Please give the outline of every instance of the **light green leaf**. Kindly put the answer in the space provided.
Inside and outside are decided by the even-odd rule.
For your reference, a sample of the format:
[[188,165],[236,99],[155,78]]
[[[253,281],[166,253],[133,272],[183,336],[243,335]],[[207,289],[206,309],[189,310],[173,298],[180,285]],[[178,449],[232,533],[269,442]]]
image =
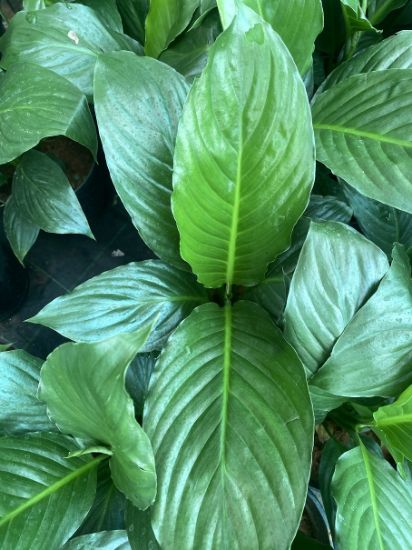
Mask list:
[[[105,26],[101,20],[91,8],[78,4],[59,3],[46,9],[28,13],[24,12],[19,13],[13,18],[7,33],[0,40],[0,50],[3,55],[0,65],[9,70],[15,63],[23,61],[35,63],[49,69],[66,78],[91,98],[93,93],[93,72],[97,58],[101,53],[122,50],[130,50],[138,53],[142,53],[140,45],[132,39]],[[48,98],[53,95],[51,90],[45,87]]]
[[408,0],[368,0],[368,17],[372,24],[377,24],[383,21],[387,15],[393,11],[402,7],[407,4]]
[[144,28],[146,15],[148,10],[148,0],[117,0],[117,6],[122,18],[125,32],[130,36],[138,40],[142,45],[144,42],[144,36],[145,32]]
[[45,154],[38,151],[33,150],[24,154],[19,161],[13,179],[12,194],[14,203],[17,209],[18,217],[22,217],[27,222],[47,232],[62,234],[72,233],[77,234],[83,234],[93,238],[89,225],[74,191],[66,175],[58,164]]
[[174,44],[160,55],[160,60],[175,68],[179,72],[189,81],[200,75],[204,68],[207,62],[209,48],[214,42],[220,33],[221,29],[218,13],[214,12],[207,16],[201,24],[178,38]]
[[137,333],[123,335],[95,344],[64,344],[51,353],[42,367],[39,394],[40,398],[46,402],[49,414],[61,431],[80,437],[91,439],[106,445],[114,452],[110,460],[110,466],[114,483],[135,505],[144,509],[152,503],[156,494],[156,477],[152,450],[149,440],[135,419],[133,403],[125,389],[125,381],[126,371],[131,361],[144,345],[151,328],[147,325]]
[[161,550],[154,535],[151,525],[151,509],[142,511],[135,507],[129,502],[126,511],[126,526],[129,540],[132,550]]
[[160,349],[170,333],[196,306],[209,300],[206,291],[198,285],[192,275],[178,270],[158,260],[150,260],[138,263],[131,263],[106,272],[83,283],[67,295],[55,299],[29,321],[50,327],[73,340],[83,342],[94,342],[106,339],[121,333],[132,332],[156,321],[149,339],[143,350]]
[[120,530],[116,530],[112,531],[103,531],[98,533],[88,534],[74,538],[64,545],[63,550],[130,550],[130,544],[129,544],[126,531]]
[[410,263],[406,253],[399,244],[394,250],[391,268],[381,282],[376,292],[357,313],[345,329],[334,346],[329,358],[312,379],[310,383],[333,395],[351,397],[397,397],[412,381],[412,287]]
[[41,360],[28,354],[21,350],[0,353],[0,433],[4,435],[11,435],[39,431],[55,431],[55,427],[48,418],[45,405],[38,400],[36,395],[40,376]]
[[200,305],[175,331],[158,360],[146,403],[144,425],[155,449],[156,463],[159,480],[159,493],[152,510],[152,527],[161,547],[185,550],[196,548],[271,548],[276,540],[276,549],[283,550],[289,548],[297,529],[305,502],[312,447],[313,421],[311,407],[303,370],[295,353],[286,343],[265,312],[250,302],[239,302],[232,306],[221,308],[215,304]]
[[186,82],[177,72],[156,60],[136,56],[131,53],[121,52],[101,56],[97,64],[95,76],[95,105],[98,124],[108,166],[118,194],[145,242],[158,256],[174,264],[184,265],[179,254],[179,235],[171,212],[170,199],[172,187],[173,154],[178,124],[188,89]]
[[63,135],[85,146],[96,156],[97,150],[97,140],[93,121],[85,96],[73,85],[64,78],[42,67],[26,63],[22,63],[12,67],[1,76],[0,97],[0,134],[7,136],[7,140],[3,141],[0,153],[0,164],[4,164],[16,158],[36,145],[44,138],[54,136]]
[[410,91],[412,84],[412,70],[400,69],[390,69],[351,76],[318,96],[313,105],[313,114],[318,160],[330,168],[334,174],[342,178],[364,195],[404,211],[412,213],[412,187],[410,179],[412,168],[412,97]]
[[410,487],[385,460],[369,452],[362,443],[361,446],[346,453],[339,459],[333,481],[333,493],[337,503],[336,536],[336,543],[340,550],[404,550],[409,547],[412,539],[412,510],[410,505],[412,494]]
[[[181,255],[191,266],[201,283],[209,287],[237,284],[252,286],[263,279],[268,263],[288,247],[293,227],[305,209],[314,177],[313,138],[305,88],[290,56],[277,34],[253,12],[245,8],[233,25],[219,37],[210,51],[208,65],[199,80],[193,85],[179,126],[174,163],[172,206],[181,237]],[[234,58],[242,59],[242,63],[233,63]]]
[[349,201],[354,211],[355,217],[361,229],[365,236],[375,243],[390,256],[394,243],[400,243],[407,247],[412,246],[412,215],[388,206],[368,198],[348,186],[345,190]]
[[379,436],[383,438],[385,445],[389,450],[397,462],[401,463],[405,458],[412,461],[412,385],[404,391],[394,403],[379,408],[374,414],[374,420],[373,427],[377,432]]
[[31,223],[25,218],[21,214],[12,195],[7,201],[4,209],[3,220],[5,233],[14,253],[21,263],[24,259],[24,258],[36,241],[39,233],[39,228]]
[[327,360],[337,340],[360,307],[365,303],[389,268],[385,254],[360,234],[348,226],[335,222],[323,223],[312,223],[298,262],[291,284],[285,312],[285,336],[297,351],[309,375],[315,373]]
[[148,13],[145,26],[145,54],[154,57],[158,57],[168,46],[188,25],[196,9],[199,5],[199,0],[150,0]]
[[80,525],[92,505],[96,484],[96,469],[101,458],[91,460],[83,458],[66,459],[67,452],[75,448],[71,439],[59,434],[30,434],[20,437],[0,437],[0,540],[3,549],[23,550],[60,548],[73,534]]
[[310,68],[315,39],[323,29],[323,12],[321,0],[293,0],[272,2],[263,0],[217,0],[224,29],[230,25],[237,11],[237,5],[245,5],[252,9],[271,25],[275,31],[279,34],[291,53],[299,70],[303,74]]

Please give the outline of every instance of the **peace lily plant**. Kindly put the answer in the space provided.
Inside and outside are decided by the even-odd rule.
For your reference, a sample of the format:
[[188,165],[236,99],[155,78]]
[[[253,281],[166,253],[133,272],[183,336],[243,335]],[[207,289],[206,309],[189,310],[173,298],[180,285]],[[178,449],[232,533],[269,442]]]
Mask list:
[[188,550],[197,549],[240,549],[337,548],[345,550],[406,550],[412,545],[412,289],[409,253],[412,242],[412,31],[394,33],[398,20],[410,25],[412,4],[404,0],[280,1],[236,0],[192,0],[176,1],[90,0],[76,3],[31,2],[14,18],[0,43],[4,73],[0,77],[0,95],[10,93],[6,109],[0,110],[0,127],[5,160],[22,155],[50,133],[50,116],[51,81],[57,79],[81,97],[75,136],[54,128],[74,139],[89,128],[87,100],[92,102],[106,160],[117,192],[143,240],[159,259],[134,263],[103,273],[49,304],[29,321],[49,326],[71,340],[54,350],[44,362],[19,350],[0,353],[0,542],[1,549],[115,548]]

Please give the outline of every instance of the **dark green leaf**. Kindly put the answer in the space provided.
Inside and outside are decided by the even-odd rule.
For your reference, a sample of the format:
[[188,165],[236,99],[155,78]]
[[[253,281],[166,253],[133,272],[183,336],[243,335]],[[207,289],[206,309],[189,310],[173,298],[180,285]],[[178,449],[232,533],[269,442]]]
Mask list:
[[37,239],[39,232],[39,228],[31,223],[25,218],[21,214],[12,196],[7,201],[4,210],[3,220],[5,233],[16,257],[22,262],[29,251]]
[[97,64],[95,76],[95,105],[99,129],[109,169],[117,191],[143,239],[158,256],[174,264],[183,265],[179,252],[179,235],[171,212],[170,199],[172,183],[173,155],[178,124],[189,87],[183,77],[166,65],[150,58],[139,57],[131,53],[121,52],[101,56]]
[[66,296],[58,297],[29,321],[49,326],[72,340],[83,342],[94,342],[106,339],[121,333],[132,332],[155,321],[153,332],[145,346],[145,351],[160,349],[170,333],[196,306],[207,301],[208,297],[206,291],[197,283],[191,274],[177,270],[158,260],[150,260],[138,263],[131,263],[106,272],[83,283]]
[[79,3],[89,7],[94,11],[106,27],[114,30],[119,33],[123,33],[123,26],[122,21],[117,5],[117,0],[80,0]]
[[144,24],[148,9],[148,0],[117,0],[117,6],[122,18],[125,32],[129,35],[138,40],[142,45],[144,42]]
[[331,486],[332,479],[338,459],[347,450],[344,445],[333,439],[329,439],[322,449],[321,457],[319,467],[319,485],[324,506],[331,529],[334,530],[335,521],[336,505],[332,495]]
[[20,437],[0,437],[0,539],[2,548],[15,550],[46,549],[60,548],[72,535],[85,517],[93,502],[96,484],[96,468],[101,459],[78,458],[66,459],[67,453],[75,447],[72,440],[60,434],[30,434]]
[[[191,90],[178,131],[174,165],[172,207],[181,235],[181,255],[190,265],[201,283],[209,287],[236,284],[251,286],[263,279],[269,262],[287,248],[294,225],[306,207],[314,177],[313,147],[312,132],[305,88],[293,62],[278,35],[252,11],[244,8],[233,25],[219,37],[210,51],[208,65]],[[242,63],[234,63],[232,59],[242,59]]]
[[130,544],[133,550],[161,550],[154,535],[151,525],[151,509],[142,511],[135,507],[130,503],[128,503],[126,514],[126,523],[128,536]]
[[387,16],[391,12],[402,7],[407,4],[408,0],[368,0],[368,17],[372,24],[377,24],[383,21]]
[[68,233],[83,234],[93,238],[89,225],[74,191],[67,177],[59,165],[47,155],[38,151],[33,150],[24,154],[19,161],[13,179],[13,201],[17,209],[18,217],[45,231],[60,234]]
[[146,354],[138,354],[132,362],[127,372],[126,379],[126,388],[133,400],[134,404],[136,417],[141,419],[143,412],[143,408],[148,392],[151,376],[155,365],[156,357],[156,353],[148,353]]
[[242,297],[247,300],[257,303],[269,313],[273,321],[277,324],[280,322],[286,302],[287,294],[287,282],[284,274],[274,263],[269,269],[263,282],[254,287],[247,288]]
[[185,549],[202,548],[270,548],[276,540],[276,549],[283,550],[289,548],[298,526],[306,496],[312,445],[313,419],[304,373],[296,354],[286,343],[265,312],[253,303],[240,302],[222,309],[215,304],[200,305],[175,331],[158,360],[146,404],[144,425],[155,449],[157,471],[159,478],[159,494],[152,510],[152,527],[161,547]]
[[89,534],[74,538],[64,545],[63,550],[130,550],[130,544],[129,544],[126,531],[120,530],[113,531],[105,531],[97,533]]
[[0,432],[7,435],[20,434],[27,432],[44,431],[55,431],[55,427],[48,418],[45,405],[38,400],[36,395],[40,376],[41,360],[34,357],[21,350],[0,353]]
[[65,79],[49,70],[32,64],[22,63],[12,67],[1,76],[0,97],[0,133],[8,139],[3,140],[0,152],[0,164],[4,164],[16,158],[36,145],[44,138],[54,136],[63,135],[85,146],[95,155],[97,151],[97,142],[95,130],[91,114],[85,96],[72,84]]
[[133,403],[125,389],[125,381],[126,371],[131,361],[144,344],[151,329],[150,325],[136,333],[123,335],[95,344],[64,344],[51,353],[42,367],[39,394],[42,400],[46,402],[49,413],[61,431],[80,437],[100,442],[110,448],[113,454],[110,460],[110,466],[114,483],[137,507],[146,508],[153,502],[156,494],[156,477],[152,450],[149,440],[135,419]]

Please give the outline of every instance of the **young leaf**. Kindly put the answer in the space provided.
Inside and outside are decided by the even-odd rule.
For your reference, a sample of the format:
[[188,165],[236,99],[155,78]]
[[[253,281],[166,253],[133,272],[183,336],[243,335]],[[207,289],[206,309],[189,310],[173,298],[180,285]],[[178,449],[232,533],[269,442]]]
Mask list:
[[21,263],[23,261],[26,255],[34,244],[39,234],[39,228],[31,223],[25,218],[21,214],[12,196],[8,199],[4,208],[3,219],[5,233],[14,253]]
[[353,229],[343,224],[331,222],[317,223],[312,222],[309,233],[304,245],[292,280],[285,312],[285,336],[297,351],[308,373],[313,374],[321,367],[328,358],[337,340],[358,310],[370,296],[388,269],[388,262],[384,253]]
[[303,370],[295,353],[286,343],[265,312],[253,303],[240,302],[220,309],[215,303],[199,306],[175,331],[158,360],[146,403],[144,425],[155,449],[157,471],[159,478],[159,493],[152,510],[152,527],[161,547],[185,549],[202,548],[270,548],[276,540],[276,548],[283,550],[289,548],[297,529],[305,502],[312,444],[313,417]]
[[2,147],[0,151],[0,164],[4,164],[16,158],[36,145],[44,138],[54,136],[63,135],[85,146],[96,156],[97,148],[97,140],[93,120],[85,96],[72,84],[65,79],[49,70],[32,64],[23,63],[15,65],[2,75],[0,90],[0,133],[8,138],[2,142]]
[[412,97],[410,91],[412,84],[412,69],[391,69],[352,76],[316,97],[313,107],[313,114],[318,160],[364,195],[399,209],[412,213],[412,187],[409,175],[412,170]]
[[399,397],[394,403],[379,408],[374,414],[374,422],[373,427],[384,440],[385,444],[397,462],[401,463],[405,458],[412,461],[412,386],[409,386]]
[[28,354],[21,350],[0,353],[0,433],[4,435],[11,435],[39,431],[55,431],[55,427],[48,418],[45,405],[38,400],[36,396],[40,376],[41,360]]
[[303,74],[310,68],[315,39],[323,29],[323,12],[321,0],[293,0],[273,2],[262,0],[217,0],[224,28],[228,27],[236,14],[236,5],[241,4],[245,5],[252,9],[271,25],[280,36],[291,53],[300,72]]
[[171,212],[170,199],[172,187],[173,154],[178,123],[188,91],[188,87],[183,77],[164,64],[152,59],[140,57],[125,51],[101,56],[96,66],[95,79],[95,105],[98,124],[107,162],[116,190],[145,242],[160,257],[173,264],[184,265],[179,254],[179,235]]
[[145,25],[145,54],[154,57],[158,57],[167,47],[188,25],[198,5],[200,0],[150,0],[148,13]]
[[394,248],[391,268],[381,282],[376,292],[357,313],[345,329],[336,343],[327,361],[311,380],[311,384],[334,395],[352,397],[397,397],[412,381],[411,363],[412,359],[412,292],[411,269],[408,257],[402,246],[398,245]]
[[82,234],[93,237],[89,225],[74,191],[67,177],[59,165],[48,156],[38,151],[32,150],[24,154],[19,161],[13,178],[12,197],[20,217],[44,231],[61,234],[67,233]]
[[177,270],[158,260],[150,260],[138,263],[131,263],[106,272],[87,281],[80,285],[67,295],[55,299],[29,321],[50,327],[73,340],[81,342],[94,342],[106,339],[122,333],[133,332],[156,320],[152,333],[144,346],[144,351],[159,349],[172,331],[196,306],[209,300],[206,291],[197,283],[191,274]]
[[104,531],[92,534],[88,534],[74,538],[64,545],[63,550],[127,550],[131,549],[127,536],[127,532],[122,530],[116,530],[112,531]]
[[[201,283],[209,287],[237,284],[251,286],[263,279],[269,262],[287,248],[294,225],[306,207],[314,178],[313,139],[306,92],[292,59],[277,34],[253,12],[244,8],[235,21],[218,39],[210,51],[207,67],[190,92],[179,127],[174,162],[172,206],[181,237],[181,255],[190,265]],[[243,60],[234,64],[233,59]]]
[[336,529],[336,542],[340,550],[368,549],[390,550],[403,550],[409,547],[412,536],[412,512],[410,504],[412,496],[411,488],[407,484],[385,460],[368,451],[362,442],[360,446],[342,455],[338,462],[335,474],[333,478],[333,494],[337,504]]
[[148,0],[117,0],[117,6],[122,18],[125,32],[130,36],[138,40],[142,45],[144,42],[144,24],[148,9]]
[[371,23],[367,18],[365,14],[360,0],[341,0],[342,8],[344,16],[345,24],[349,36],[358,31],[370,31],[375,30]]
[[[130,50],[138,53],[142,53],[140,45],[130,38],[111,29],[106,27],[94,11],[88,7],[80,4],[69,4],[59,3],[46,9],[30,13],[18,12],[13,18],[7,33],[0,40],[0,51],[3,55],[0,65],[7,69],[11,68],[17,62],[28,62],[37,64],[49,69],[66,78],[91,99],[93,92],[93,72],[98,55],[104,52],[123,50]],[[48,98],[52,96],[52,91],[45,86]]]
[[15,550],[24,550],[32,548],[60,548],[73,534],[80,525],[92,505],[96,484],[96,469],[101,458],[91,460],[87,457],[66,459],[68,452],[76,448],[71,439],[60,434],[28,434],[23,437],[0,437],[0,537],[2,548],[9,548]]
[[125,389],[125,379],[126,371],[131,361],[144,344],[151,329],[146,326],[137,333],[123,335],[95,344],[64,344],[51,353],[42,367],[39,394],[40,398],[46,402],[49,413],[61,431],[80,437],[101,442],[110,448],[113,454],[110,460],[110,466],[114,483],[135,505],[144,509],[152,503],[156,494],[156,477],[152,450],[148,438],[135,420],[133,403]]

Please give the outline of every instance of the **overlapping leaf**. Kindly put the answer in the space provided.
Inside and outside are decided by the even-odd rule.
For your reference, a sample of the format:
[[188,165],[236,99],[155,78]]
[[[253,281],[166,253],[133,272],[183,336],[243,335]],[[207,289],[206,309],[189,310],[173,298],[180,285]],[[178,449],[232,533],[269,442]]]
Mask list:
[[[218,39],[210,51],[208,64],[199,80],[195,82],[185,106],[177,137],[174,164],[172,207],[180,231],[182,256],[192,267],[200,282],[209,287],[234,284],[253,285],[263,279],[268,263],[287,248],[294,225],[306,207],[314,176],[312,132],[305,89],[291,57],[277,34],[251,10],[244,8],[236,20]],[[232,62],[241,57],[242,63]]]
[[371,22],[375,24],[382,22],[389,13],[404,6],[408,0],[368,0],[368,16]]
[[170,199],[172,183],[173,155],[178,124],[188,89],[185,79],[171,68],[155,60],[136,56],[131,53],[121,52],[101,56],[96,67],[95,80],[95,105],[99,129],[109,169],[118,194],[145,242],[161,258],[178,265],[183,264],[179,254],[179,235],[171,212]]
[[40,229],[22,216],[12,196],[7,201],[4,210],[3,217],[4,229],[8,240],[16,257],[22,262],[28,252],[34,244],[37,239]]
[[191,274],[180,271],[158,260],[150,260],[138,263],[131,263],[106,272],[80,285],[67,295],[57,298],[29,321],[49,326],[72,340],[83,342],[94,342],[106,339],[121,333],[132,332],[149,324],[156,320],[153,331],[145,345],[145,351],[159,349],[170,333],[196,306],[207,301],[207,293],[195,280]]
[[342,9],[344,14],[345,23],[350,35],[358,31],[370,31],[374,29],[371,23],[367,18],[360,0],[340,0],[342,5]]
[[148,9],[148,0],[116,0],[117,6],[123,21],[124,28],[128,35],[138,40],[142,45],[144,42],[144,24]]
[[153,502],[156,494],[156,478],[153,455],[150,443],[145,433],[135,420],[133,403],[125,388],[126,371],[131,361],[144,344],[150,330],[150,325],[136,333],[124,335],[96,344],[64,344],[51,353],[42,367],[39,394],[42,400],[46,402],[49,413],[61,431],[101,443],[106,446],[111,457],[110,466],[114,483],[136,506],[145,509]]
[[251,302],[240,302],[220,309],[215,303],[200,306],[178,327],[158,360],[146,405],[144,426],[154,446],[159,483],[159,494],[152,510],[152,527],[162,548],[268,548],[275,542],[279,550],[289,548],[298,526],[306,495],[312,443],[313,418],[303,370],[295,353],[286,343],[265,312]]

